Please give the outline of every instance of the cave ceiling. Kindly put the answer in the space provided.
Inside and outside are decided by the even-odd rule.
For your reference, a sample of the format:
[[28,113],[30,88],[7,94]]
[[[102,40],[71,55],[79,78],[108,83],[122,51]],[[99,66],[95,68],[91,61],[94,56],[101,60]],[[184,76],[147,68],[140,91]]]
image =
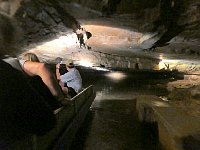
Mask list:
[[[24,34],[20,42],[20,46],[27,50],[31,50],[45,57],[68,57],[71,52],[80,51],[93,51],[108,54],[113,54],[129,56],[134,56],[149,57],[161,59],[180,59],[186,61],[198,61],[200,53],[200,2],[196,0],[191,1],[183,0],[103,0],[49,0],[23,0],[20,5],[14,16],[18,21],[23,30]],[[85,48],[80,48],[76,35],[74,32],[79,25],[92,34],[91,38],[87,39],[86,44],[89,46]],[[6,5],[5,4],[0,6],[1,8]]]

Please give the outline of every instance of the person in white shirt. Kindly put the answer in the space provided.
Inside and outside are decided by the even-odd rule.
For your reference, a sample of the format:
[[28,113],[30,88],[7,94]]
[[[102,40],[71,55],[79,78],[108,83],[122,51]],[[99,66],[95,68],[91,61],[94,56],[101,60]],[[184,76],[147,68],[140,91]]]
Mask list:
[[76,69],[72,60],[68,60],[64,63],[66,64],[66,68],[68,72],[62,75],[60,75],[59,71],[60,65],[59,63],[56,67],[56,71],[57,79],[61,82],[59,82],[61,86],[64,93],[72,97],[74,97],[82,88],[82,79],[80,74],[78,70]]

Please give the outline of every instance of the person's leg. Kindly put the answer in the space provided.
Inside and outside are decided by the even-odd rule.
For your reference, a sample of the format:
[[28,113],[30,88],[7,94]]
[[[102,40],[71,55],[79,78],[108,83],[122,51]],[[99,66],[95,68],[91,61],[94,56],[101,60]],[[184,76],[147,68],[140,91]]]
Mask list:
[[27,77],[30,84],[41,96],[43,96],[44,99],[52,109],[53,110],[54,110],[60,107],[60,104],[59,103],[51,93],[47,86],[46,86],[42,80],[39,76],[35,76],[33,77]]
[[69,94],[72,98],[73,97],[77,95],[76,91],[72,88],[70,87],[68,87],[68,96]]
[[40,76],[45,85],[48,87],[54,97],[59,101],[63,100],[64,98],[64,96],[55,76],[51,70],[49,68],[47,64],[38,62],[25,61],[25,63],[23,65],[23,70],[30,76],[34,76],[36,75]]
[[62,90],[65,95],[69,94],[68,93],[68,87],[64,87],[63,85]]

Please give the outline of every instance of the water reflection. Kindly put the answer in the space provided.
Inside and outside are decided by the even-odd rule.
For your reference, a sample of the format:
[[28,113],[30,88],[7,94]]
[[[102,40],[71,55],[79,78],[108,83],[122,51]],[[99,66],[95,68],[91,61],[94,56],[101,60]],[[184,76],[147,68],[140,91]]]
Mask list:
[[104,75],[106,76],[112,80],[117,82],[122,80],[126,78],[127,75],[125,73],[121,72],[109,72]]
[[72,146],[71,150],[92,150],[96,149],[101,150],[101,149],[118,150],[155,150],[159,150],[161,149],[158,141],[157,128],[156,124],[148,125],[142,124],[138,121],[137,116],[135,109],[136,99],[135,99],[137,95],[146,94],[153,94],[163,96],[167,94],[164,84],[168,81],[164,79],[153,79],[137,77],[134,75],[128,73],[124,73],[120,74],[120,78],[115,78],[115,73],[112,72],[110,75],[104,74],[93,73],[86,77],[84,74],[84,85],[90,84],[94,84],[97,94],[94,103],[93,103],[89,112],[83,125],[77,134]]
[[107,72],[103,74],[101,74],[93,73],[81,76],[83,77],[83,82],[85,86],[92,84],[95,86],[95,90],[97,91],[97,95],[96,99],[107,99],[115,97],[122,99],[123,98],[128,99],[133,98],[138,95],[145,94],[152,94],[160,96],[164,96],[168,93],[166,89],[165,85],[168,81],[168,79],[156,78],[158,79],[149,79],[148,77],[144,77],[144,79],[139,73],[137,77],[136,75],[131,73],[115,72]]

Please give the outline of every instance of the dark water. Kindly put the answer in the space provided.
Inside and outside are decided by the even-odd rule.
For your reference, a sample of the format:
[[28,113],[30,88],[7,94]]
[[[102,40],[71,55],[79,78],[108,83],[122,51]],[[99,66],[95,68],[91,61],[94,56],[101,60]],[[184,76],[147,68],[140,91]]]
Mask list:
[[153,94],[161,96],[168,94],[164,86],[167,80],[159,79],[152,79],[135,77],[129,75],[125,76],[121,79],[115,79],[102,75],[96,76],[95,75],[88,77],[84,78],[84,85],[90,84],[94,85],[97,93],[96,97],[87,116],[83,125],[78,132],[72,145],[71,150],[161,150],[158,140],[157,135],[157,130],[156,125],[147,125],[143,124],[138,121],[137,116],[135,109],[137,95],[148,94]]

